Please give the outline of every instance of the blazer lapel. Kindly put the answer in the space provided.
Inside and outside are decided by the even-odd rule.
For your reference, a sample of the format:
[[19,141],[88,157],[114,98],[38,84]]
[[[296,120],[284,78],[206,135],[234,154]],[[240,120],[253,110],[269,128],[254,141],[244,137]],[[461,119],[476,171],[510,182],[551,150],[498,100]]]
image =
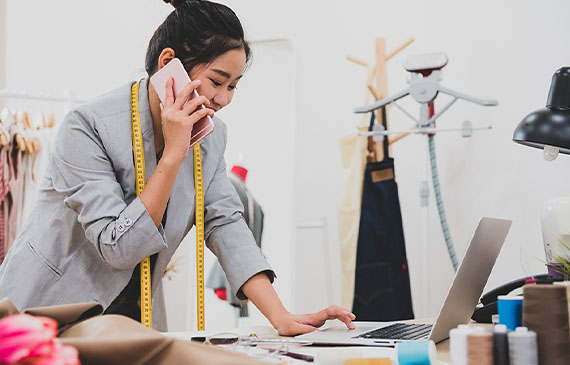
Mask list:
[[148,81],[144,78],[139,85],[139,106],[142,136],[143,138],[143,143],[145,163],[145,176],[147,183],[157,164],[154,137],[153,123],[149,105],[148,94]]

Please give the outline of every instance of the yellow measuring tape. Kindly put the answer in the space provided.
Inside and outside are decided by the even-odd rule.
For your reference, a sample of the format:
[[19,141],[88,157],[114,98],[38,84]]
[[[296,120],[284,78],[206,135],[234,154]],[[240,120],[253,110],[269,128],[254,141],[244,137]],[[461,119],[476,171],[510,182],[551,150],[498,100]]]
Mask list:
[[[139,101],[139,82],[132,85],[131,92],[131,114],[132,142],[135,168],[136,190],[136,195],[139,196],[144,188],[146,183],[144,153],[140,120]],[[141,301],[141,323],[149,328],[152,328],[151,279],[151,271],[150,258],[148,257],[141,261],[140,268],[140,277],[141,291],[140,295]]]
[[[196,222],[196,259],[197,281],[197,314],[198,330],[205,330],[204,281],[204,201],[203,178],[200,144],[196,143],[194,146],[194,170],[196,210],[195,214]],[[138,105],[140,81],[132,85],[131,92],[131,108],[132,142],[135,166],[136,186],[136,193],[138,197],[145,186],[145,170],[144,153],[140,117],[140,113]],[[152,328],[152,319],[150,258],[148,257],[142,260],[140,267],[141,289],[141,323],[147,327]]]
[[196,208],[195,211],[196,237],[196,262],[197,284],[197,329],[201,331],[205,330],[205,319],[204,290],[204,204],[204,200],[203,179],[200,144],[196,143],[194,146],[194,171]]

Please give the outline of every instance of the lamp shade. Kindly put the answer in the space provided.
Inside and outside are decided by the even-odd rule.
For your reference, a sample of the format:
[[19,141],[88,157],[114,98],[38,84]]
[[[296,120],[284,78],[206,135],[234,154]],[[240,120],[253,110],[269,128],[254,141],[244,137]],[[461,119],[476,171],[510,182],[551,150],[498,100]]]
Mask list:
[[543,148],[546,146],[551,146],[559,148],[559,153],[570,154],[570,67],[564,67],[557,70],[553,76],[546,107],[533,112],[528,115],[519,123],[514,132],[512,141],[525,145],[538,148]]

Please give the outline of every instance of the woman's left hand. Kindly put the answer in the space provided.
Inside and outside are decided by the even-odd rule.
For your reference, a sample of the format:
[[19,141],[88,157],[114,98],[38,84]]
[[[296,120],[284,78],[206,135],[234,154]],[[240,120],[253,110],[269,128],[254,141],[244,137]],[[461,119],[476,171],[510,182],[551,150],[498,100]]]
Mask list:
[[328,320],[337,319],[345,323],[349,329],[354,329],[354,326],[352,322],[355,318],[354,314],[347,310],[337,306],[333,305],[318,312],[310,314],[296,315],[288,313],[282,318],[276,321],[274,325],[280,335],[287,336],[292,336],[312,332],[323,325]]

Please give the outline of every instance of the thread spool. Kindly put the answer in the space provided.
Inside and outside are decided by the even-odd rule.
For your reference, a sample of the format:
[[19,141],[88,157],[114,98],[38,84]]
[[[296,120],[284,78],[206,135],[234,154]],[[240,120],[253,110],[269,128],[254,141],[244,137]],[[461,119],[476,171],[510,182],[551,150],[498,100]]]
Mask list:
[[538,284],[530,284],[523,287],[524,300],[523,313],[523,325],[536,333],[537,338],[539,362],[542,365],[566,365],[570,364],[570,335],[568,285]]
[[510,365],[509,354],[509,350],[508,333],[506,325],[495,325],[493,332],[493,359],[495,365]]
[[523,298],[519,296],[513,296],[499,295],[498,298],[498,305],[499,323],[505,325],[510,330],[514,330],[522,324],[522,314]]
[[475,328],[473,332],[467,335],[467,365],[493,365],[493,337],[492,333],[487,332],[482,328]]
[[467,325],[459,325],[457,328],[450,330],[450,354],[453,365],[467,365],[467,335],[472,332],[472,328]]
[[525,327],[518,327],[515,331],[508,334],[509,349],[510,365],[538,365],[537,336],[535,332],[529,330]]
[[396,349],[397,347],[398,365],[426,365],[437,364],[437,360],[435,343],[430,340],[428,341],[424,341],[402,342],[397,344]]

